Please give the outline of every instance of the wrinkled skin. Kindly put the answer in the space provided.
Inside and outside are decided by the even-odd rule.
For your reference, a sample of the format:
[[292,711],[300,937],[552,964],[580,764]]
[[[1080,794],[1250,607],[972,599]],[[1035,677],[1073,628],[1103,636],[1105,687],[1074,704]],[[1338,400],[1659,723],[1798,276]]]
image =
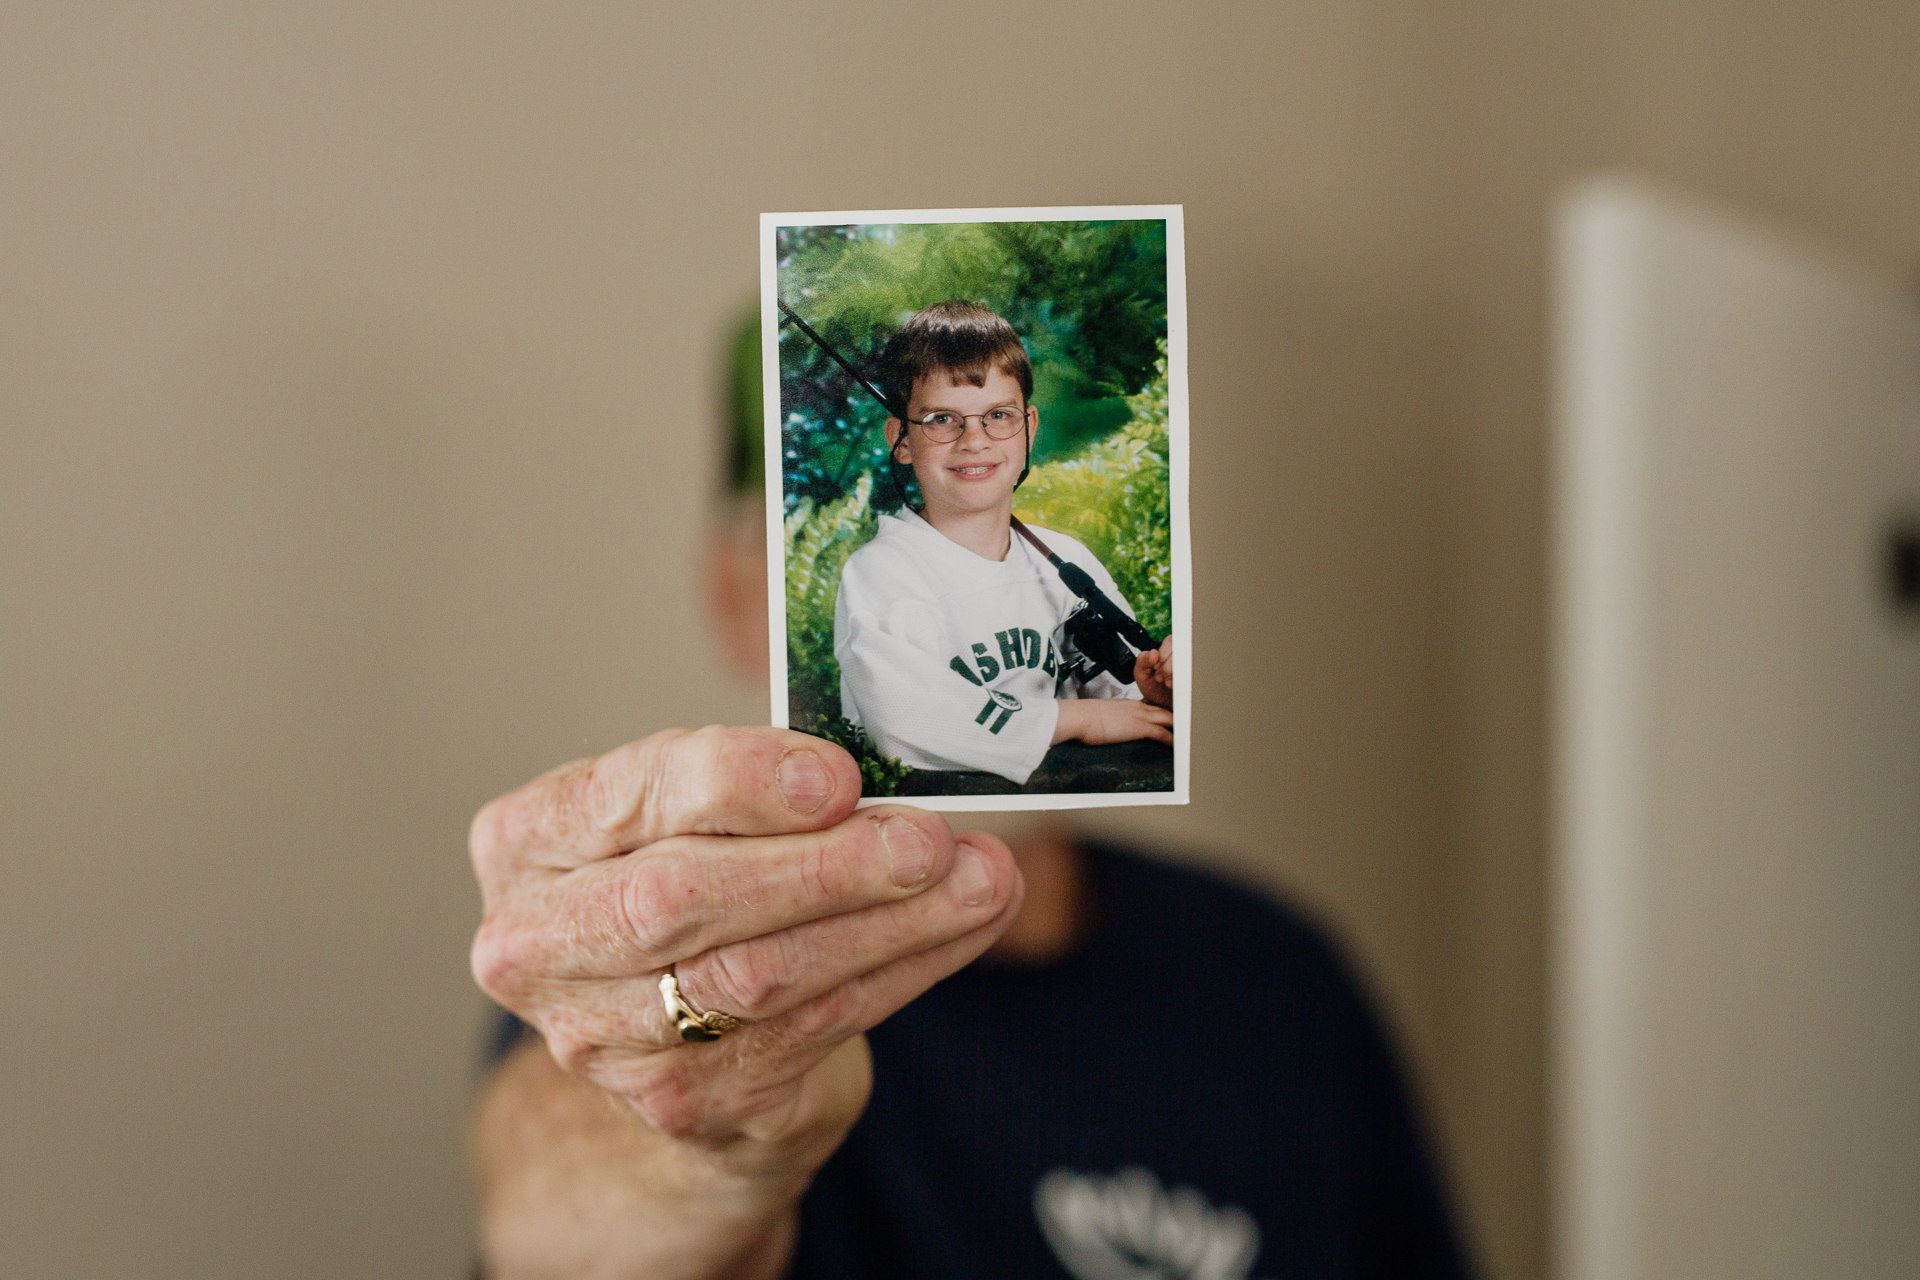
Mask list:
[[[490,803],[474,820],[470,845],[486,908],[471,954],[481,988],[539,1030],[544,1044],[524,1045],[495,1077],[475,1128],[485,1248],[493,1275],[772,1276],[786,1266],[799,1194],[863,1109],[872,1077],[863,1032],[986,950],[1019,912],[1024,883],[1004,843],[977,832],[956,838],[939,816],[894,805],[855,811],[859,774],[847,753],[816,738],[766,727],[661,732],[597,758],[565,765]],[[696,1007],[736,1014],[748,1023],[713,1043],[685,1044],[664,1011],[657,983],[669,965]]]

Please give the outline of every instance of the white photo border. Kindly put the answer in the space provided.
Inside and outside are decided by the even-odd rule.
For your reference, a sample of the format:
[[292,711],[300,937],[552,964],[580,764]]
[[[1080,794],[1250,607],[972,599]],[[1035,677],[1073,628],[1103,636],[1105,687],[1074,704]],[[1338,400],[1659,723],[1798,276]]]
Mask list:
[[1183,206],[1177,204],[919,210],[875,210],[762,214],[760,224],[761,310],[767,533],[771,724],[789,728],[781,403],[780,396],[777,231],[785,227],[902,224],[1164,220],[1166,229],[1169,498],[1173,633],[1175,637],[1174,786],[1171,791],[861,798],[860,807],[883,803],[906,803],[926,810],[956,812],[1047,810],[1189,803],[1190,737],[1193,646],[1188,478],[1188,388]]

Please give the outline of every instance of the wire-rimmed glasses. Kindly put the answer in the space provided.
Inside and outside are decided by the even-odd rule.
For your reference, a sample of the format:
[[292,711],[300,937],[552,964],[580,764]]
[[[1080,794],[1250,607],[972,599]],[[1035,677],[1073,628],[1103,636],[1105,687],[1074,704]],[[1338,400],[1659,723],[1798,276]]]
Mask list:
[[1024,407],[1009,404],[996,406],[980,414],[961,414],[953,411],[937,410],[929,413],[919,420],[906,419],[920,429],[929,442],[937,444],[953,443],[963,436],[968,422],[978,418],[986,435],[992,440],[1007,440],[1018,434],[1027,421],[1027,413]]

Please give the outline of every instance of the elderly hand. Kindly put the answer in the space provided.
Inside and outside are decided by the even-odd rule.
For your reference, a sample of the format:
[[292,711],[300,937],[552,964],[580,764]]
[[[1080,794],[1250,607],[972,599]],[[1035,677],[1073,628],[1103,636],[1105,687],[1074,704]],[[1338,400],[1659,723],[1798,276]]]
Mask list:
[[[861,780],[852,758],[832,743],[765,727],[663,732],[600,757],[564,766],[487,805],[474,820],[470,845],[486,908],[471,954],[480,987],[539,1030],[555,1063],[627,1104],[652,1131],[639,1179],[676,1204],[669,1220],[689,1229],[789,1210],[814,1169],[832,1152],[865,1105],[871,1073],[862,1033],[985,950],[1017,913],[1023,886],[1006,847],[988,835],[955,836],[938,816],[898,806],[854,810]],[[664,1009],[659,982],[670,965],[685,996],[700,1009],[736,1015],[746,1023],[713,1043],[685,1043]],[[682,1264],[699,1240],[672,1242]]]

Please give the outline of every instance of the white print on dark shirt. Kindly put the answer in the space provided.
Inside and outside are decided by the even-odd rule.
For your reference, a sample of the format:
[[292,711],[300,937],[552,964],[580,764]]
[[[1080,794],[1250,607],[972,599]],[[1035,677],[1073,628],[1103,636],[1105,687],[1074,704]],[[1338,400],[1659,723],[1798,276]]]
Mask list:
[[1251,1215],[1236,1206],[1214,1207],[1203,1193],[1187,1186],[1164,1189],[1152,1171],[1134,1165],[1109,1176],[1056,1169],[1043,1176],[1035,1186],[1034,1203],[1039,1224],[1063,1267],[1078,1280],[1244,1280],[1260,1250],[1260,1230]]

